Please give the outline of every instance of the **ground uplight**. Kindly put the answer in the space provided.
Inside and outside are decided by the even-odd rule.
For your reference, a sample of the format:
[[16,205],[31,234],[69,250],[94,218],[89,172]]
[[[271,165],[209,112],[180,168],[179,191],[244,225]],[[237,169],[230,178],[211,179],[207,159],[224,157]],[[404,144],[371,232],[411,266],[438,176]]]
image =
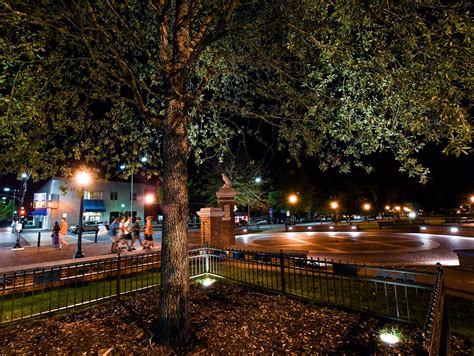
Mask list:
[[204,287],[208,287],[212,285],[215,281],[214,279],[210,278],[204,278],[206,279],[202,279],[200,282]]
[[388,344],[393,345],[399,342],[400,340],[400,338],[396,335],[392,333],[386,332],[384,332],[380,334],[380,339],[384,342]]

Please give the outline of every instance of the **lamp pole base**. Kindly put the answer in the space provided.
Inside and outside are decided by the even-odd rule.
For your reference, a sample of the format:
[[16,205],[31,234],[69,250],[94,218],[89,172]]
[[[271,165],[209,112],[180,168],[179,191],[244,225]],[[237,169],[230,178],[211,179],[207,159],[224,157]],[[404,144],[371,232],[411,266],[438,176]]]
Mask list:
[[81,258],[85,257],[85,256],[82,251],[83,250],[76,250],[76,251],[73,256],[74,259]]

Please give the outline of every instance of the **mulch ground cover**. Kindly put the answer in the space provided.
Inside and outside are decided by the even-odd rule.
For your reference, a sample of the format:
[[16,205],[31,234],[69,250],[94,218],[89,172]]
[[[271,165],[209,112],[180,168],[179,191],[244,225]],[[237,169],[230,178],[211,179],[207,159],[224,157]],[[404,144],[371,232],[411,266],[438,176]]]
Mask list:
[[[123,298],[121,302],[110,301],[77,311],[45,319],[25,322],[0,329],[0,354],[93,354],[98,355],[129,354],[276,354],[299,353],[316,354],[323,353],[368,355],[393,353],[414,354],[415,336],[420,330],[410,326],[392,323],[364,315],[317,306],[280,296],[269,294],[238,285],[217,282],[208,288],[195,283],[191,288],[191,312],[193,335],[191,343],[185,348],[178,349],[157,344],[156,329],[159,292],[154,290]],[[403,341],[393,347],[385,345],[378,339],[381,328],[396,328],[404,336]],[[465,348],[460,339],[455,345],[458,351]]]

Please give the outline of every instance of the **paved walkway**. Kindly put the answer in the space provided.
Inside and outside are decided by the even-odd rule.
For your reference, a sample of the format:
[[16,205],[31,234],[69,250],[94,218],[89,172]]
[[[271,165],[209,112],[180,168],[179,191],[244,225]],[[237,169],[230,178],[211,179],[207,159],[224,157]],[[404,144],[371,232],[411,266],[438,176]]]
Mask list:
[[243,235],[236,237],[236,248],[249,249],[259,251],[278,251],[282,250],[307,251],[309,257],[338,261],[382,265],[389,267],[394,266],[401,266],[423,268],[434,271],[437,261],[444,266],[445,274],[445,283],[448,293],[468,298],[474,300],[474,273],[461,270],[457,267],[459,263],[457,256],[453,251],[457,249],[474,249],[474,238],[448,235],[435,235],[419,233],[402,233],[379,231],[365,232],[272,232]]

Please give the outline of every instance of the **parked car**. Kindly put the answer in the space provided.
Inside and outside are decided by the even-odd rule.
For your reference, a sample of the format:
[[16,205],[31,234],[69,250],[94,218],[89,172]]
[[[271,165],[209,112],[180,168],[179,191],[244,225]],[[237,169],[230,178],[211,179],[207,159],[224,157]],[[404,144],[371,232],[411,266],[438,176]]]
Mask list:
[[255,223],[258,225],[270,224],[269,223],[267,220],[263,219],[258,221]]
[[[82,226],[83,232],[94,232],[99,230],[99,225],[103,225],[104,224],[103,222],[91,221],[85,221]],[[69,231],[77,234],[79,229],[79,225],[77,223],[76,225],[72,225],[69,227]]]

